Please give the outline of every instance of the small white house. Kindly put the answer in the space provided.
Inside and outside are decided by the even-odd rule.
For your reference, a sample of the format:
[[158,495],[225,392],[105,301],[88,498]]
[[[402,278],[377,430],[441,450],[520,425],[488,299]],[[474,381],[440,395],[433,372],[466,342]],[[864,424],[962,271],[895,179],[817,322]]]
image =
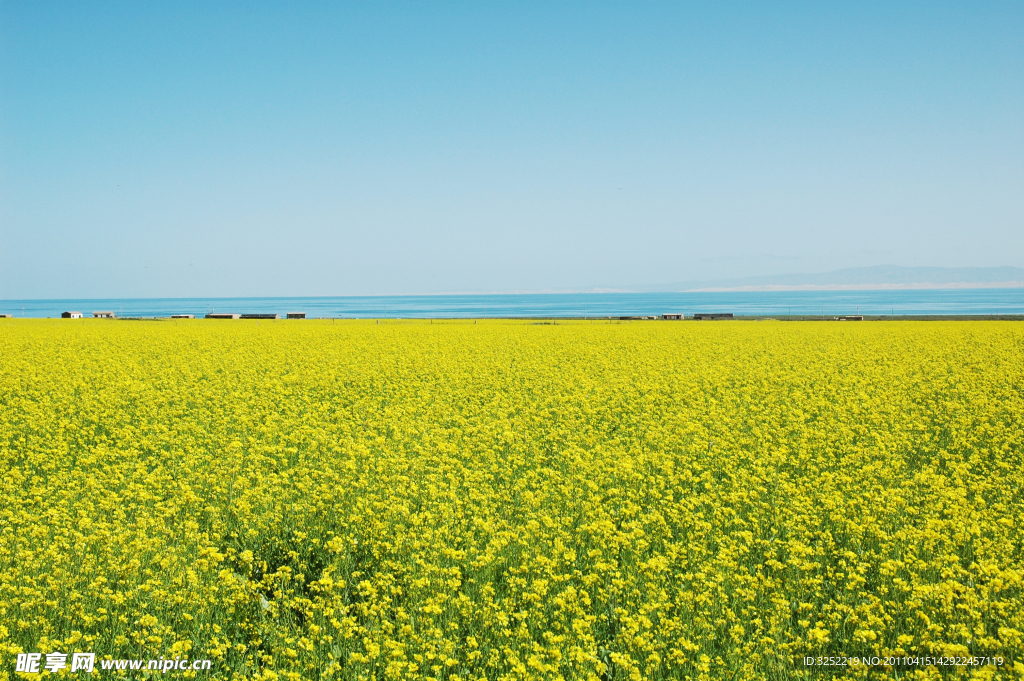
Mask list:
[[91,315],[95,318],[107,318],[112,319],[116,317],[115,313],[112,311],[93,311]]
[[79,311],[66,311],[61,313],[61,317],[67,319],[79,319],[83,318],[83,313]]
[[662,315],[662,320],[681,320],[685,318],[684,313],[668,313]]

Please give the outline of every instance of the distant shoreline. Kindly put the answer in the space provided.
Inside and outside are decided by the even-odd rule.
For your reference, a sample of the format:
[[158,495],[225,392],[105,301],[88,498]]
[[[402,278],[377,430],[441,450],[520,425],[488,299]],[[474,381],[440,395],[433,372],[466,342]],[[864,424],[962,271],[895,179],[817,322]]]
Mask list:
[[805,314],[789,315],[736,315],[727,319],[694,319],[690,317],[681,320],[663,319],[641,316],[506,316],[468,317],[464,316],[406,317],[365,317],[337,316],[309,317],[305,319],[204,319],[200,317],[193,319],[175,319],[165,316],[130,316],[100,319],[89,316],[73,319],[63,319],[56,317],[0,318],[0,323],[32,320],[37,321],[49,320],[70,323],[93,321],[107,323],[119,321],[158,321],[191,323],[198,321],[217,324],[244,323],[277,323],[294,324],[313,321],[331,321],[391,323],[447,322],[474,323],[480,321],[516,321],[549,324],[560,322],[594,322],[613,323],[652,322],[671,324],[682,323],[714,324],[735,321],[871,322],[914,321],[1024,321],[1024,314],[955,314],[857,315],[863,319],[849,319],[849,315],[809,315]]
[[981,282],[969,282],[942,284],[922,283],[900,284],[862,284],[804,285],[770,285],[727,287],[714,287],[687,289],[679,292],[688,293],[711,292],[779,292],[802,291],[865,291],[910,290],[920,291],[933,290],[994,289],[1024,289],[1024,281],[1010,281],[989,283]]
[[292,313],[318,318],[565,318],[647,317],[668,314],[731,313],[738,317],[759,318],[797,316],[809,317],[859,315],[883,317],[970,316],[1024,314],[1024,288],[965,287],[944,289],[903,288],[899,289],[793,290],[580,294],[551,294],[351,297],[127,299],[0,301],[0,314],[12,314],[17,318],[59,317],[65,312],[77,312],[87,317],[96,311],[110,311],[117,317],[169,317],[173,315],[240,314],[281,315]]

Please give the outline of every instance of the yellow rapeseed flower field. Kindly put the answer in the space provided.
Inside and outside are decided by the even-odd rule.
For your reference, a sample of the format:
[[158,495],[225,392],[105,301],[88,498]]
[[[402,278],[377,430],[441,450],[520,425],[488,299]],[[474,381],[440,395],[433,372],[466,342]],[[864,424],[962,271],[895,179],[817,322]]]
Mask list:
[[[98,658],[207,657],[215,662],[200,678],[321,679],[723,679],[1024,677],[1024,325],[1008,322],[723,323],[329,322],[0,320],[0,678],[13,679],[19,651],[94,651]],[[804,657],[1001,656],[1003,665],[806,667]]]

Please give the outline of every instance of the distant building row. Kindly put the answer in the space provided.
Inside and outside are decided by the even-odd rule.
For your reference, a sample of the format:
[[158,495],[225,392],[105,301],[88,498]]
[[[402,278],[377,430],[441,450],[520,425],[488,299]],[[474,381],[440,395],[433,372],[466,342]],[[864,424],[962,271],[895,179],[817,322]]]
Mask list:
[[[280,315],[276,313],[254,313],[250,314],[230,313],[209,313],[204,316],[208,319],[243,319],[272,320],[281,319]],[[289,312],[285,315],[287,319],[306,319],[306,312]]]
[[[280,314],[250,314],[228,313],[209,313],[204,316],[209,319],[280,319]],[[84,317],[83,313],[79,311],[66,311],[61,313],[61,318],[70,319],[80,319]],[[91,313],[93,318],[116,318],[116,314],[112,311],[95,311]],[[289,312],[286,316],[287,319],[306,319],[306,312]],[[188,314],[175,314],[169,316],[173,319],[194,319],[196,315]],[[0,314],[2,318],[14,317],[10,314]]]
[[[691,318],[695,320],[706,320],[727,319],[731,319],[734,317],[733,313],[694,313]],[[685,319],[685,313],[668,313],[660,316],[664,320],[681,320]]]
[[[274,313],[207,313],[204,318],[211,319],[240,319],[273,320],[280,319],[281,315]],[[694,320],[707,320],[730,319],[734,318],[733,313],[693,313],[690,317]],[[114,311],[92,311],[92,318],[117,318]],[[666,313],[659,316],[663,320],[682,320],[686,318],[684,313]],[[78,311],[66,311],[61,314],[61,318],[72,319],[79,319],[84,317],[83,313]],[[285,319],[306,319],[306,312],[289,312],[285,314]],[[188,314],[169,315],[173,319],[193,319],[196,315]],[[619,317],[619,319],[628,320],[658,319],[657,315],[647,317]],[[837,319],[846,320],[860,320],[864,317],[857,315],[848,315]],[[12,314],[0,314],[0,317],[12,317]]]
[[[112,311],[92,311],[92,318],[115,318],[116,314]],[[61,314],[61,318],[74,319],[78,319],[83,318],[83,313],[76,311],[66,311]]]

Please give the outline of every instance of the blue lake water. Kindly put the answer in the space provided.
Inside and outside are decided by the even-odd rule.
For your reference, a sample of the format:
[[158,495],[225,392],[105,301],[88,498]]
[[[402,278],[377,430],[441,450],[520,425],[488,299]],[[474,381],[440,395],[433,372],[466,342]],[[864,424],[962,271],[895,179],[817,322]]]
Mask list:
[[18,317],[59,317],[63,311],[82,311],[88,318],[94,310],[110,310],[125,317],[164,317],[173,314],[194,314],[198,317],[209,312],[268,313],[306,312],[309,317],[369,318],[587,317],[658,315],[673,312],[730,312],[737,315],[839,315],[860,313],[869,315],[998,314],[1024,314],[1024,289],[948,289],[934,290],[639,293],[527,294],[245,298],[107,299],[83,300],[0,300],[0,313],[12,313]]

